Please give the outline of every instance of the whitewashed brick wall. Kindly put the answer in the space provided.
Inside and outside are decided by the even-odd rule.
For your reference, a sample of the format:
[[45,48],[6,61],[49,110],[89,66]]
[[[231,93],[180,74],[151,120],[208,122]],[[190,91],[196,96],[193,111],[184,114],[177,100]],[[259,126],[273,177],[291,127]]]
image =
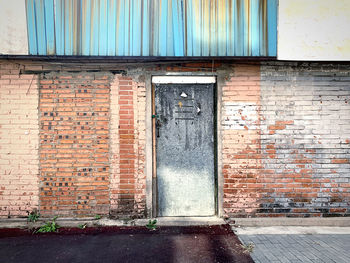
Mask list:
[[38,152],[39,136],[38,113],[38,92],[37,77],[33,75],[20,74],[20,68],[19,64],[2,62],[0,65],[0,217],[24,216],[27,215],[26,211],[31,211],[38,208],[39,192],[38,180],[39,168],[39,157]]

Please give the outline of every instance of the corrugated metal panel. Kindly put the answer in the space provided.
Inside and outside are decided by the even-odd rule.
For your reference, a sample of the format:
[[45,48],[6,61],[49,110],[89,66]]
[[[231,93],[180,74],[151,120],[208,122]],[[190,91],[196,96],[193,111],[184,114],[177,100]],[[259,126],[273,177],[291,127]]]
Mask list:
[[105,56],[276,56],[277,26],[277,0],[74,0],[26,0],[29,50],[30,55],[82,55]]

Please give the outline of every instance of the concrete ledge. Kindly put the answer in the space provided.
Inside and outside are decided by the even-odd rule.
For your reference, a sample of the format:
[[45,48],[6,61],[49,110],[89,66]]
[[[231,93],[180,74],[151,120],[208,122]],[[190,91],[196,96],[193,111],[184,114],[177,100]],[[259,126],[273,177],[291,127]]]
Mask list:
[[[27,222],[27,218],[18,218],[14,219],[0,219],[0,228],[37,228],[41,226],[47,222],[52,220],[52,218],[41,218],[37,221],[35,223],[31,222]],[[81,224],[83,224],[87,223],[87,226],[92,226],[99,220],[95,220],[92,218],[77,219],[71,218],[59,218],[55,221],[61,226],[64,227],[77,227]]]
[[[59,226],[64,227],[77,227],[80,225],[85,224],[89,227],[96,226],[94,227],[113,226],[144,226],[148,223],[149,219],[122,220],[118,220],[103,218],[96,220],[93,218],[58,218],[56,221]],[[156,218],[158,226],[187,226],[210,225],[219,225],[226,224],[222,218],[214,217],[160,217]],[[27,222],[27,218],[19,218],[17,219],[0,219],[0,228],[37,228],[47,222],[53,220],[50,218],[42,218],[35,223]]]
[[343,234],[350,234],[350,227],[338,227],[316,226],[272,226],[268,227],[243,227],[237,228],[233,227],[233,231],[238,235],[281,235],[279,234],[286,235],[294,235],[292,234],[301,235],[328,234],[333,234],[331,235],[338,234],[336,235]]
[[158,223],[157,222],[158,225],[169,226],[182,226],[201,225],[219,225],[226,224],[226,223],[222,218],[216,217],[158,217],[160,218],[156,218]]
[[247,227],[256,227],[279,226],[315,226],[350,227],[350,217],[336,217],[332,218],[234,218],[230,220],[234,226]]

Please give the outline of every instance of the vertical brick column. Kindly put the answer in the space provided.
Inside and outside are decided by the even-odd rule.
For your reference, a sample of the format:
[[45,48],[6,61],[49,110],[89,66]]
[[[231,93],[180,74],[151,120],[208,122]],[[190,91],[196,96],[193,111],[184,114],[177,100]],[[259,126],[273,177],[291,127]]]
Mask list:
[[137,105],[136,112],[136,116],[134,116],[138,119],[134,121],[137,123],[137,169],[135,179],[136,179],[135,184],[135,211],[137,216],[141,217],[145,215],[146,209],[146,181],[145,166],[146,154],[145,150],[146,144],[146,88],[144,82],[135,83],[134,88],[136,91],[137,96],[136,97]]
[[111,99],[111,124],[110,128],[111,132],[111,183],[110,187],[111,195],[111,215],[118,217],[143,217],[145,212],[145,191],[146,187],[145,168],[145,146],[146,142],[145,133],[146,97],[145,88],[145,84],[134,80],[130,77],[116,75],[112,84]]
[[109,117],[110,75],[106,73],[67,73],[63,72],[59,74],[53,73],[42,75],[40,81],[40,143],[41,147],[40,154],[40,163],[41,169],[40,178],[41,182],[40,193],[40,210],[43,215],[50,215],[57,214],[63,216],[84,216],[98,214],[108,214],[109,210]]
[[123,214],[132,214],[134,209],[135,193],[135,180],[134,176],[136,171],[135,168],[136,159],[135,138],[134,97],[135,93],[131,77],[119,77],[119,139],[120,143],[119,150],[120,165],[119,188],[119,198],[118,211]]
[[227,80],[223,87],[223,97],[222,120],[223,131],[222,134],[223,150],[222,157],[224,184],[224,214],[227,216],[234,216],[252,214],[258,206],[259,192],[257,189],[261,187],[259,180],[259,170],[261,169],[260,152],[260,71],[258,65],[238,65],[233,68],[233,73],[231,78]]
[[120,119],[119,110],[119,75],[115,75],[113,80],[111,83],[110,109],[111,114],[110,123],[110,213],[115,214],[118,208],[119,192],[120,173],[120,169],[119,164],[120,164],[119,145],[120,144],[119,139],[119,117]]
[[38,136],[39,134],[38,113],[38,84],[36,75],[20,74],[21,65],[5,61],[0,62],[0,218],[9,217],[26,216],[28,211],[38,210],[39,188],[38,182],[39,166],[38,146],[39,142]]

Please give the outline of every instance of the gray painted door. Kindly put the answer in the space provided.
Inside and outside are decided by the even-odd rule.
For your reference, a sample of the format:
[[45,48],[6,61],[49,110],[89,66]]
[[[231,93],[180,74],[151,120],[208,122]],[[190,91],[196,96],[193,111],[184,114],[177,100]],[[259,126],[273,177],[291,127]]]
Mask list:
[[214,164],[214,111],[213,96],[214,88],[213,84],[188,84],[184,85],[170,84],[160,84],[155,86],[156,130],[156,151],[158,198],[158,216],[210,216],[215,214],[215,187]]

